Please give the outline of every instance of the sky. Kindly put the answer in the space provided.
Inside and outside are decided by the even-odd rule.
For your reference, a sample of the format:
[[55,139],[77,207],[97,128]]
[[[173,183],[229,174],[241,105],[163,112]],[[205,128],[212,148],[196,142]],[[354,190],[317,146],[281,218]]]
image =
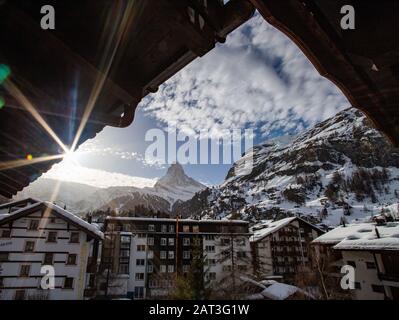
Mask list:
[[[229,35],[225,44],[221,44],[204,56],[195,60],[161,86],[157,92],[146,97],[137,108],[134,121],[129,127],[124,129],[107,127],[93,139],[86,141],[75,153],[52,168],[44,177],[84,183],[101,187],[136,184],[138,186],[149,186],[165,173],[171,161],[158,162],[146,154],[155,140],[146,141],[146,135],[157,129],[164,133],[176,131],[189,139],[198,139],[200,132],[205,132],[206,138],[215,141],[226,136],[226,132],[252,130],[253,144],[260,144],[272,138],[289,134],[296,134],[350,106],[347,100],[338,88],[328,80],[320,76],[313,66],[300,50],[289,38],[266,22],[257,12],[253,18]],[[207,185],[222,183],[233,161],[223,164],[192,164],[185,164],[184,169],[188,175]],[[165,152],[172,151],[172,144],[166,143]],[[242,152],[249,145],[241,142]],[[186,142],[182,141],[177,143],[177,150]],[[199,147],[197,147],[198,158],[200,153]]]

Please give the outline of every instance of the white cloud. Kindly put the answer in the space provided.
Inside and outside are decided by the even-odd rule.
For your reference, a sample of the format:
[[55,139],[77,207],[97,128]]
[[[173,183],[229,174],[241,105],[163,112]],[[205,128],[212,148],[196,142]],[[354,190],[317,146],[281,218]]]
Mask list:
[[151,179],[131,176],[123,174],[101,170],[88,168],[80,166],[68,161],[59,163],[53,166],[51,170],[44,174],[43,178],[53,179],[62,181],[79,183],[97,187],[100,188],[105,188],[115,186],[133,186],[138,188],[151,187],[154,185],[157,179]]
[[143,110],[153,116],[165,125],[175,126],[189,134],[189,127],[197,131],[203,129],[211,131],[216,136],[224,129],[252,127],[261,128],[261,134],[265,136],[273,129],[287,131],[292,130],[299,131],[304,129],[304,124],[312,125],[333,115],[349,105],[342,93],[328,80],[320,76],[305,56],[289,38],[265,22],[260,16],[256,16],[229,36],[225,44],[219,46],[203,57],[194,61],[162,86],[157,93],[146,99],[142,104]]

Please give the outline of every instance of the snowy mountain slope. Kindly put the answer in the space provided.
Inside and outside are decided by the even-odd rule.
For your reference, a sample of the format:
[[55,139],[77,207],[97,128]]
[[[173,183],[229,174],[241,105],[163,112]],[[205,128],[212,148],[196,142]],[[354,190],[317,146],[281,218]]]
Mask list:
[[15,197],[16,200],[31,197],[46,201],[53,201],[62,207],[66,205],[69,210],[75,211],[76,205],[79,201],[83,201],[89,197],[98,190],[101,189],[89,185],[72,182],[61,181],[41,177],[18,193]]
[[[50,200],[54,201],[62,206],[66,205],[69,210],[76,213],[81,213],[96,210],[116,209],[120,211],[127,211],[132,210],[137,206],[142,206],[156,211],[171,212],[173,204],[177,201],[185,201],[190,199],[197,192],[205,188],[205,186],[186,175],[180,164],[173,164],[169,168],[166,174],[157,181],[153,187],[145,187],[141,188],[134,185],[134,177],[131,176],[132,186],[113,186],[106,188],[97,188],[89,185],[72,182],[62,181],[59,185],[59,190],[53,198],[53,193],[59,181],[52,179],[41,178],[36,181],[19,193],[16,198],[19,199],[29,197],[33,197],[44,200]],[[140,185],[140,179],[137,184]]]
[[[205,186],[186,175],[181,165],[177,163],[178,164],[172,164],[168,169],[166,174],[157,181],[153,188],[148,188],[150,187],[140,189],[134,188],[113,188],[111,196],[108,194],[108,201],[101,206],[104,208],[108,207],[112,209],[117,208],[124,211],[133,210],[136,205],[143,205],[156,211],[171,212],[173,205],[176,201],[186,201],[192,198],[195,193],[205,189]],[[105,198],[101,196],[100,198]]]
[[[187,203],[179,204],[179,210],[183,211],[189,208],[196,208],[195,213],[212,217],[239,216],[248,219],[257,219],[283,215],[301,214],[313,216],[315,220],[322,220],[327,224],[336,225],[345,211],[349,220],[360,219],[371,214],[379,213],[383,207],[387,211],[396,212],[399,192],[399,152],[376,130],[372,126],[369,120],[359,110],[347,109],[320,123],[313,128],[299,135],[289,144],[272,141],[255,147],[236,162],[227,175],[226,180],[220,186],[209,189],[197,195]],[[252,172],[246,175],[235,175],[243,169],[245,161],[252,156],[254,164]]]

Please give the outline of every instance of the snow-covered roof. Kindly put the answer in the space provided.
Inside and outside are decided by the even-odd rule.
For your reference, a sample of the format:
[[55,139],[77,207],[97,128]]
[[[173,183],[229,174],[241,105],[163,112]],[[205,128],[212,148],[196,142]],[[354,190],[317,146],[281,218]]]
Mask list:
[[275,283],[264,289],[261,293],[261,295],[267,298],[274,300],[284,300],[288,298],[300,290],[298,287],[282,283]]
[[[172,218],[167,218],[145,217],[119,217],[107,216],[106,219],[109,220],[130,221],[144,221],[165,222],[176,222],[176,219]],[[199,220],[193,219],[179,219],[178,221],[181,223],[187,222],[194,223],[228,223],[237,224],[248,224],[249,222],[242,220],[230,220],[226,219],[220,220],[213,220],[203,219]]]
[[99,230],[95,224],[91,224],[72,213],[63,209],[60,207],[56,205],[49,202],[43,202],[45,206],[51,209],[67,219],[68,220],[74,222],[74,223],[98,236],[98,237],[102,239],[104,238],[104,233]]
[[266,298],[273,300],[285,300],[296,293],[300,293],[309,298],[314,299],[312,295],[299,288],[295,286],[289,285],[284,283],[274,282],[266,288],[259,293],[253,294],[247,297],[247,299],[252,300],[262,300]]
[[387,225],[376,226],[372,223],[368,228],[360,229],[352,234],[346,237],[334,247],[334,249],[345,250],[399,250],[399,222],[389,222],[385,224]]
[[368,223],[350,224],[345,226],[340,226],[315,239],[312,243],[321,244],[327,244],[336,245],[332,248],[336,249],[347,250],[351,249],[356,250],[399,250],[399,222],[389,222],[384,225],[377,225],[374,223]]
[[296,217],[289,217],[277,221],[269,220],[264,220],[257,224],[251,227],[250,232],[253,232],[253,236],[251,237],[250,241],[254,242],[259,240],[287,225],[296,219],[298,218]]
[[52,210],[62,217],[92,234],[102,239],[104,238],[104,234],[94,225],[90,224],[74,214],[63,209],[58,206],[53,204],[49,202],[37,202],[26,206],[9,214],[2,214],[0,217],[0,223],[5,220],[9,220],[15,217],[23,216],[25,212],[26,214],[37,208],[38,210],[44,206]]
[[5,219],[9,217],[11,217],[21,213],[21,212],[33,209],[37,207],[38,208],[43,204],[40,202],[36,202],[34,203],[21,208],[20,209],[8,214],[1,214],[0,217],[0,222]]
[[0,209],[2,209],[16,206],[20,204],[27,203],[32,204],[39,203],[40,201],[34,198],[30,197],[25,199],[16,200],[2,204],[0,205]]

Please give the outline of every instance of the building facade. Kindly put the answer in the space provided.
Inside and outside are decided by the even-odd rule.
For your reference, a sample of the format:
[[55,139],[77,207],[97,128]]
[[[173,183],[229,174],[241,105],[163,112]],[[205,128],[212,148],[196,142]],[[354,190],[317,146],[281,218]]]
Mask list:
[[0,300],[28,299],[59,300],[79,300],[93,296],[96,283],[95,279],[100,251],[100,243],[104,235],[94,226],[65,210],[51,203],[28,199],[0,206]]
[[[325,278],[336,278],[336,283],[335,292],[332,292],[331,297],[334,298],[334,293],[342,296],[345,292],[350,298],[358,300],[399,300],[399,222],[385,222],[381,224],[371,223],[363,223],[340,226],[329,232],[314,240],[314,245],[319,261],[323,260],[329,262],[325,271]],[[340,269],[345,265],[353,267],[354,273],[354,287],[349,289],[341,288],[340,281],[344,275]]]
[[245,274],[250,268],[250,259],[249,231],[248,222],[233,220],[205,220],[150,218],[117,217],[107,217],[105,231],[106,239],[104,243],[102,258],[102,267],[105,279],[102,285],[102,294],[137,299],[166,298],[173,288],[177,275],[183,275],[188,273],[194,256],[200,254],[204,260],[204,281],[212,283],[222,283],[227,274],[234,272],[238,274]]
[[298,217],[290,217],[275,221],[264,221],[251,227],[253,234],[251,238],[251,243],[254,273],[262,277],[269,276],[280,276],[286,283],[294,283],[295,276],[299,271],[303,272],[312,268],[312,262],[310,258],[310,243],[324,232],[315,226]]

